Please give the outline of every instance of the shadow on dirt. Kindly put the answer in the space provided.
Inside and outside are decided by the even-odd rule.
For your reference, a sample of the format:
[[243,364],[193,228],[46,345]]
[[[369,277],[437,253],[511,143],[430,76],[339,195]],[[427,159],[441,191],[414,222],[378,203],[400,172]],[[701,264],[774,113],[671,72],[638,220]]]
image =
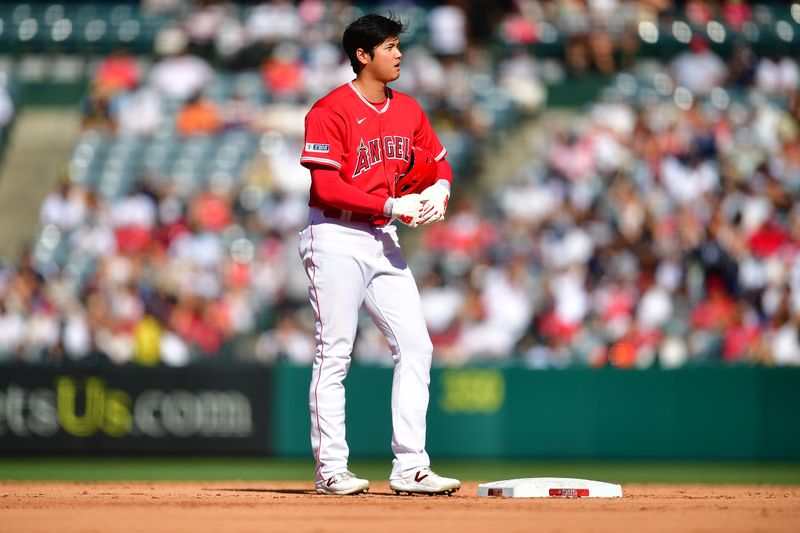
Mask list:
[[[248,492],[263,493],[284,494],[324,496],[330,497],[330,495],[317,494],[314,489],[269,488],[210,488],[202,490],[208,491],[237,492]],[[404,499],[409,498],[424,498],[426,495],[407,495],[399,496],[392,492],[373,492],[371,491],[367,493],[343,496],[351,498],[359,496],[387,497]]]
[[273,493],[284,494],[290,494],[307,495],[316,494],[316,491],[312,489],[293,489],[277,488],[273,489],[269,488],[215,488],[213,489],[204,489],[204,490],[212,491],[247,492]]

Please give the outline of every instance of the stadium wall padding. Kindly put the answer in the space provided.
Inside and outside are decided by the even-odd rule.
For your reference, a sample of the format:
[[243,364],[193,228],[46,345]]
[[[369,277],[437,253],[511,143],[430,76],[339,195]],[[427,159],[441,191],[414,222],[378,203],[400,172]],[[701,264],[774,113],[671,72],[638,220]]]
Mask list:
[[272,368],[260,366],[194,366],[183,368],[47,366],[0,366],[0,453],[108,455],[121,454],[190,454],[221,455],[270,453],[273,427],[270,403]]
[[[800,402],[800,369],[752,367],[698,367],[669,370],[654,369],[642,370],[592,369],[536,370],[518,368],[474,367],[433,370],[428,418],[428,451],[433,458],[552,459],[800,460],[800,425],[798,417]],[[346,382],[348,443],[353,457],[391,457],[391,427],[390,408],[391,368],[352,367]],[[310,369],[282,366],[276,368],[274,451],[280,456],[310,455],[308,410],[307,404]]]
[[[431,379],[431,398],[428,416],[428,450],[433,458],[493,459],[792,460],[800,460],[800,426],[797,411],[800,400],[800,368],[728,367],[694,367],[671,370],[566,369],[548,370],[488,366],[433,369]],[[290,366],[196,366],[184,368],[102,367],[44,367],[16,365],[0,367],[0,453],[29,454],[150,454],[269,455],[310,459],[308,399],[311,368]],[[391,458],[391,369],[353,365],[346,381],[348,438],[352,458]]]

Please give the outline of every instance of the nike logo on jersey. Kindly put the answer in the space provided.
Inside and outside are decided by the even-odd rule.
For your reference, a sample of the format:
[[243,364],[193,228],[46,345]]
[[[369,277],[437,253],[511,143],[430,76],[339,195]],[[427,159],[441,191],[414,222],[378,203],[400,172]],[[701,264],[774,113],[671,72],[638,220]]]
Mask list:
[[363,117],[359,119],[357,119],[357,123],[360,124],[361,124],[365,121],[367,117]]
[[428,474],[420,475],[423,472],[421,471],[417,471],[414,478],[416,482],[420,482],[424,480],[424,479],[428,477]]

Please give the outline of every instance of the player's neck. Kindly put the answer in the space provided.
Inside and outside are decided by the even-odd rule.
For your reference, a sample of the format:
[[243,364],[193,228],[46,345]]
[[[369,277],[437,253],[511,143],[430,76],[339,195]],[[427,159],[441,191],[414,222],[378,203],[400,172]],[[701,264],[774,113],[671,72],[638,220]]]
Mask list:
[[362,96],[372,103],[378,103],[383,102],[386,98],[386,84],[376,79],[360,75],[353,82],[353,84]]

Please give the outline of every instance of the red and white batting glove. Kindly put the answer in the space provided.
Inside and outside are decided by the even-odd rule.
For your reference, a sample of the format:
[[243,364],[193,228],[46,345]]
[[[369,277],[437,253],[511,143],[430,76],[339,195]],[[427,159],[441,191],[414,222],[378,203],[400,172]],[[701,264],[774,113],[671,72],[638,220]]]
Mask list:
[[420,195],[421,200],[425,203],[416,225],[422,225],[443,220],[449,200],[450,192],[450,186],[448,181],[442,179],[425,189]]
[[392,217],[411,227],[416,227],[424,205],[428,200],[422,200],[420,194],[409,194],[398,198],[390,198],[391,206],[387,206]]

